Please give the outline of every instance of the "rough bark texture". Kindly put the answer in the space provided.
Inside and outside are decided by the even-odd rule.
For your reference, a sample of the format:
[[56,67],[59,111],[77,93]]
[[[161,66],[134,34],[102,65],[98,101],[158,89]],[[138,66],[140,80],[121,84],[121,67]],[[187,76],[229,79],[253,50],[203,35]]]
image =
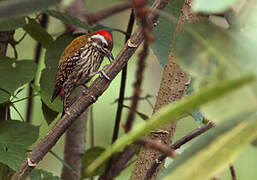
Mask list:
[[[185,94],[187,88],[190,83],[190,77],[184,72],[180,69],[180,67],[174,62],[175,58],[172,52],[172,46],[171,46],[168,60],[163,72],[162,79],[155,106],[154,113],[159,109],[164,106],[182,98]],[[157,161],[159,157],[163,155],[162,153],[154,149],[145,148],[143,147],[140,151],[139,156],[136,162],[135,167],[130,178],[132,180],[156,179],[156,177],[161,168],[163,167],[164,161],[160,162],[159,166],[154,173],[152,177],[146,177],[147,173],[153,163]],[[164,143],[168,145],[170,144],[176,127],[176,123],[172,123],[155,132],[151,133],[148,137],[154,140],[159,140]],[[181,29],[181,25],[185,22],[193,22],[199,20],[199,17],[191,12],[190,8],[191,4],[190,0],[186,0],[182,10],[182,13],[179,19],[176,31],[177,33]],[[174,37],[175,40],[175,34]]]
[[[74,123],[68,130],[66,134],[65,145],[64,157],[64,161],[71,166],[74,171],[79,175],[80,175],[81,168],[82,164],[81,163],[82,157],[85,151],[85,136],[87,112],[86,110]],[[63,166],[61,176],[63,180],[78,180],[79,178],[70,170],[65,166]]]

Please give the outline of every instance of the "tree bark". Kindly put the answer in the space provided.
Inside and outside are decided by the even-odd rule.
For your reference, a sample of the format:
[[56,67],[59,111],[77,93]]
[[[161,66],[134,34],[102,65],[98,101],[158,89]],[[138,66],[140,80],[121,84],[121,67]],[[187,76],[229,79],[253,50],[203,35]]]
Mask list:
[[[175,58],[172,51],[173,47],[171,46],[168,60],[163,73],[160,87],[156,101],[155,107],[153,113],[157,112],[160,108],[164,106],[180,99],[184,96],[187,88],[190,83],[190,76],[181,70],[181,68],[174,62]],[[158,173],[164,165],[164,161],[158,162],[160,164],[156,170],[151,177],[147,177],[147,171],[151,168],[152,164],[156,162],[163,153],[159,152],[158,150],[142,147],[140,151],[139,156],[136,162],[134,169],[130,178],[132,180],[156,179]],[[176,126],[176,123],[172,123],[156,131],[151,133],[148,137],[154,140],[159,140],[163,143],[168,145],[171,144],[171,140],[174,134]],[[191,0],[186,0],[182,9],[182,13],[178,21],[178,23],[174,37],[173,42],[175,39],[176,33],[180,30],[183,23],[186,22],[191,22],[199,20],[199,17],[191,12]]]
[[[79,175],[80,175],[81,171],[82,162],[81,162],[83,155],[85,151],[85,139],[86,127],[87,111],[85,111],[74,123],[68,130],[66,134],[65,142],[64,161],[71,166],[72,169]],[[63,166],[61,176],[63,180],[77,180],[80,178],[65,166]]]

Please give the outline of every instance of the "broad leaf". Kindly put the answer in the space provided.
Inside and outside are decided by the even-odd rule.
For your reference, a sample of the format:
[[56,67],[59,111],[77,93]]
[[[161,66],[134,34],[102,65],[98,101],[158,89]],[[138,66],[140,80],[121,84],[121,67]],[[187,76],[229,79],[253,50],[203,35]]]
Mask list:
[[58,97],[53,103],[50,101],[54,90],[55,85],[55,81],[57,69],[60,57],[65,48],[76,36],[69,34],[64,34],[56,39],[46,50],[45,59],[45,64],[46,66],[42,73],[40,81],[40,94],[43,101],[49,108],[57,112],[62,112],[62,103],[60,99]]
[[[209,179],[219,172],[225,168],[227,168],[228,164],[233,162],[236,158],[257,136],[257,120],[256,115],[253,119],[243,115],[236,120],[232,120],[220,125],[216,127],[204,136],[196,143],[199,144],[205,145],[205,148],[201,148],[198,152],[191,152],[199,147],[194,146],[187,149],[187,151],[191,154],[187,160],[183,161],[181,165],[177,167],[174,172],[170,174],[164,178],[165,180],[172,179],[179,179],[183,180],[190,179],[194,180],[201,179]],[[182,159],[185,152],[178,158]],[[176,163],[170,165],[172,166],[176,166]],[[243,119],[245,121],[240,123]]]
[[35,20],[30,18],[28,18],[29,20],[28,24],[23,27],[24,30],[34,39],[38,42],[41,43],[44,48],[48,48],[53,41],[53,39],[49,33]]
[[213,1],[199,0],[193,0],[192,5],[192,9],[197,12],[212,13],[220,13],[225,11],[232,7],[233,5],[237,4],[239,0],[217,0]]
[[30,82],[34,77],[35,76],[37,67],[35,63],[31,60],[19,60],[19,61],[5,57],[0,57],[0,88],[5,90],[13,94],[15,90],[26,83]]
[[77,18],[64,13],[53,10],[46,10],[45,13],[62,21],[63,23],[72,25],[80,27],[85,29],[91,32],[92,32],[92,28],[89,25]]
[[[251,44],[245,45],[248,43],[242,43],[237,38],[243,35],[232,33],[206,22],[198,22],[200,23],[189,24],[185,24],[182,31],[177,35],[174,47],[174,51],[177,63],[194,77],[193,89],[197,90],[213,82],[218,82],[223,79],[231,79],[237,77],[246,72],[251,72],[257,74],[257,62],[252,54],[248,50]],[[256,91],[257,85],[253,84],[242,89],[230,95],[225,99],[217,101],[211,105],[208,105],[200,109],[206,118],[214,120],[215,122],[220,121],[223,119],[227,119],[236,113],[255,109],[257,106],[257,95]],[[187,53],[184,52],[186,48]]]
[[51,173],[41,169],[35,169],[31,172],[30,176],[31,180],[61,180],[61,178],[57,176],[55,176]]
[[55,119],[58,115],[59,113],[55,111],[54,111],[47,106],[43,101],[41,101],[42,103],[42,109],[44,117],[48,125],[50,125]]
[[0,19],[7,18],[14,16],[18,16],[27,14],[38,11],[38,10],[45,9],[61,1],[59,0],[6,0],[4,1],[0,1]]
[[14,170],[17,170],[19,166],[23,161],[26,156],[26,151],[27,147],[31,145],[37,140],[39,133],[39,127],[34,126],[30,124],[14,120],[8,120],[0,123],[0,162],[1,162],[7,165]]
[[86,170],[87,170],[88,166],[101,154],[105,151],[105,148],[99,147],[94,147],[89,149],[84,153],[82,161],[82,167],[81,176],[84,180],[84,178],[88,178],[96,176],[101,174],[104,173],[105,169],[107,164],[106,163],[101,165],[101,167],[99,168],[94,172],[90,174],[88,174]]
[[0,20],[0,31],[5,31],[14,30],[24,26],[26,24],[25,17],[17,17],[13,18],[9,18],[4,20]]
[[0,104],[7,102],[10,98],[11,96],[11,94],[7,91],[3,89],[0,89]]
[[[171,42],[174,36],[174,33],[176,29],[177,24],[176,23],[172,23],[162,17],[161,16],[157,27],[153,29],[154,41],[152,45],[152,49],[154,53],[157,57],[161,65],[164,67],[168,58]],[[181,9],[184,3],[184,0],[172,0],[165,9],[165,13],[166,12],[171,14],[178,19],[181,13]]]
[[207,88],[203,89],[192,95],[186,97],[179,101],[177,101],[162,108],[149,119],[146,123],[142,124],[135,128],[127,134],[118,139],[115,143],[107,148],[105,152],[100,155],[88,168],[88,172],[91,173],[116,152],[122,150],[126,146],[130,144],[142,136],[143,136],[158,128],[159,128],[171,122],[175,122],[177,120],[187,112],[189,112],[196,108],[200,106],[216,99],[221,96],[246,84],[255,80],[255,76],[245,76],[235,80],[229,81],[220,82]]

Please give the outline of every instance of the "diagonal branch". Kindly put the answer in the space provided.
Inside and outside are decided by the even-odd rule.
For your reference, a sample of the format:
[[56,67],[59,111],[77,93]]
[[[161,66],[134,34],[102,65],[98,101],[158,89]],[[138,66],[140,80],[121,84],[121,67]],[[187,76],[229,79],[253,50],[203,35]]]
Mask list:
[[[12,180],[19,179],[25,179],[32,170],[36,167],[39,162],[46,154],[52,148],[67,129],[74,123],[75,119],[81,115],[88,107],[96,101],[98,97],[102,95],[106,89],[107,89],[111,82],[127,63],[130,58],[135,52],[138,47],[142,42],[144,38],[142,32],[141,28],[136,30],[136,31],[122,49],[113,62],[106,70],[106,74],[111,79],[110,81],[103,77],[98,77],[91,85],[86,92],[81,92],[77,97],[77,101],[74,102],[66,113],[55,125],[39,143],[33,148],[32,152],[28,154],[27,158],[26,158],[12,178]],[[156,0],[151,8],[158,9],[164,9],[168,3],[168,0]],[[159,16],[157,15],[151,15],[150,19],[151,27],[158,22]]]

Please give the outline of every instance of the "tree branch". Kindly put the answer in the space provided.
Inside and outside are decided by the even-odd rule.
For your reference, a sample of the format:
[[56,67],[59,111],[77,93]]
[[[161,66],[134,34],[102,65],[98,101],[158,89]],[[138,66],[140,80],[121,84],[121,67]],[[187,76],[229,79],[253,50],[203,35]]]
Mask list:
[[[172,46],[170,51],[168,60],[163,72],[162,79],[155,106],[154,113],[159,109],[164,106],[173,102],[183,97],[190,82],[190,77],[180,69],[180,68],[174,61],[174,57],[172,51]],[[147,176],[148,171],[151,167],[151,166],[164,154],[156,150],[142,147],[140,151],[139,156],[136,162],[134,169],[130,178],[132,180],[136,179],[138,180],[151,179],[155,179],[159,171],[163,166],[164,161],[158,161],[159,166],[155,170],[151,175],[152,176]],[[151,133],[148,137],[154,140],[161,140],[161,142],[168,145],[172,138],[176,127],[176,123],[172,123],[164,127],[158,131]],[[190,11],[190,6],[189,0],[186,0],[183,7],[182,14],[178,22],[177,31],[180,29],[182,22],[187,21],[191,21],[194,16]],[[154,12],[158,12],[158,10],[153,10]]]
[[[118,101],[118,105],[116,114],[115,123],[112,140],[112,143],[115,142],[118,137],[119,130],[122,113],[124,99],[126,83],[127,71],[127,64],[122,70],[121,83],[120,88],[120,92]],[[125,43],[127,43],[127,42],[130,37],[132,32],[135,19],[134,14],[132,9],[130,15],[130,16],[126,33],[127,33],[126,37],[125,38]]]
[[[180,139],[170,146],[170,148],[174,150],[178,149],[183,145],[202,134],[213,127],[214,127],[215,124],[211,122],[210,122],[205,125],[201,126],[201,127],[196,129],[189,133],[185,136]],[[160,164],[160,162],[163,162],[167,156],[165,153],[164,155],[160,156],[151,166],[147,172],[145,179],[147,179],[151,178],[156,171],[156,170]]]
[[[106,73],[111,80],[107,80],[106,78],[102,77],[98,77],[91,85],[86,92],[82,91],[77,97],[77,101],[74,102],[66,113],[55,125],[37,145],[33,148],[32,152],[28,154],[27,158],[26,158],[12,178],[13,180],[18,179],[25,179],[28,175],[39,162],[46,154],[52,148],[67,129],[72,125],[76,118],[80,116],[90,105],[96,101],[98,97],[102,95],[105,90],[107,89],[111,82],[127,63],[130,58],[135,52],[137,48],[142,42],[144,37],[142,33],[141,28],[138,28],[131,38],[122,49],[110,66],[106,69]],[[156,0],[151,8],[162,9],[167,5],[168,1],[169,0]],[[151,27],[153,27],[153,24],[157,24],[159,16],[157,15],[151,15],[150,21],[151,23]]]
[[237,179],[234,167],[231,163],[229,167],[231,174],[232,180],[237,180]]

